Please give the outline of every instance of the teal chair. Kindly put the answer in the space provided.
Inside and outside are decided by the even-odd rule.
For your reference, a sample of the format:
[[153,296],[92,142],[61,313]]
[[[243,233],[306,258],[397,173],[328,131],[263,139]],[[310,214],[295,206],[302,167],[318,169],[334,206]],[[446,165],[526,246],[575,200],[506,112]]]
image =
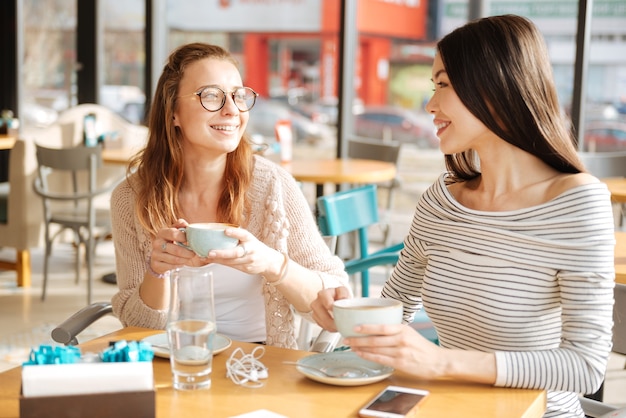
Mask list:
[[[345,270],[350,275],[361,274],[361,297],[369,297],[369,269],[376,266],[385,265],[396,265],[404,243],[395,244],[371,253],[369,251],[368,228],[378,222],[378,213],[377,190],[376,185],[367,185],[328,195],[321,196],[317,199],[318,223],[322,235],[336,237],[354,232],[358,233],[357,257],[345,261]],[[427,339],[438,344],[438,337],[433,325],[423,310],[416,314],[411,326]]]
[[345,269],[349,275],[360,273],[361,279],[361,295],[365,297],[369,296],[369,269],[375,266],[384,265],[395,265],[398,259],[399,253],[403,247],[403,243],[396,244],[371,253],[368,250],[369,245],[368,228],[379,223],[379,212],[377,198],[377,185],[368,185],[339,192],[329,195],[321,196],[317,199],[318,223],[322,235],[339,237],[356,231],[358,236],[357,251],[358,256],[345,262]]

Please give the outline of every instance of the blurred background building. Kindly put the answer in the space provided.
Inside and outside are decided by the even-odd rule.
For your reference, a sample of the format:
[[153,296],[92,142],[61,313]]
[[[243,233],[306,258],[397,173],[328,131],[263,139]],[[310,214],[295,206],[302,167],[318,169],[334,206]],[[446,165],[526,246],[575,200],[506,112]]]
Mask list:
[[[98,101],[135,123],[142,123],[166,55],[181,44],[197,41],[216,43],[230,50],[240,61],[245,84],[255,89],[262,97],[251,122],[250,131],[270,141],[276,119],[291,118],[297,140],[315,141],[335,138],[341,92],[340,73],[344,4],[337,0],[51,0],[11,0],[3,3],[3,80],[16,79],[15,94],[8,88],[0,89],[0,107],[13,110],[23,129],[50,125],[58,113],[78,103]],[[353,72],[349,78],[353,134],[415,142],[421,147],[437,147],[430,120],[422,108],[431,95],[430,67],[437,39],[468,20],[477,3],[483,15],[514,13],[530,17],[539,27],[546,38],[564,112],[569,113],[573,101],[578,0],[498,0],[346,0],[354,5],[356,31]],[[622,0],[595,0],[593,4],[584,99],[586,105],[585,120],[596,121],[589,129],[589,146],[598,151],[626,147],[626,126],[623,120],[626,112],[626,3]],[[16,40],[14,56],[11,41]]]

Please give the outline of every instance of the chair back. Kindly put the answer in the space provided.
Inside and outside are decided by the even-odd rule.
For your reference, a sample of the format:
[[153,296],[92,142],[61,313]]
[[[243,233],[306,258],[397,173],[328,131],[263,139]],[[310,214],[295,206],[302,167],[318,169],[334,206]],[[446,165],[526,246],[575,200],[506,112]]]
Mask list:
[[339,236],[354,231],[358,231],[362,257],[367,255],[367,228],[377,223],[379,219],[377,203],[376,185],[368,185],[343,191],[334,194],[319,197],[317,202],[318,210],[318,224],[323,235]]
[[67,209],[71,203],[76,209],[80,204],[84,205],[84,215],[77,218],[83,220],[93,229],[95,221],[95,209],[94,200],[99,193],[97,189],[97,170],[102,165],[101,146],[91,147],[80,146],[68,148],[48,148],[35,143],[38,165],[38,175],[34,183],[35,191],[43,198],[44,216],[48,222],[53,216],[53,212],[62,207]]
[[99,168],[102,164],[101,154],[102,150],[101,146],[91,147],[80,146],[65,148],[49,148],[36,144],[37,159],[40,167],[43,166],[58,170],[71,171],[90,170]]
[[599,178],[622,177],[626,177],[626,151],[621,151],[619,152],[599,152],[595,153],[587,152],[579,152],[579,155],[589,173]]
[[83,143],[83,127],[84,119],[87,114],[95,114],[97,129],[97,134],[116,132],[125,147],[134,148],[143,147],[147,141],[148,131],[147,127],[130,123],[121,116],[110,109],[102,105],[89,103],[84,103],[72,107],[61,112],[58,119],[57,124],[64,125],[64,140],[63,147],[75,146]]
[[[359,159],[367,159],[388,162],[397,166],[401,147],[401,143],[396,141],[384,141],[360,137],[350,137],[348,140],[348,157]],[[391,210],[393,205],[396,191],[400,186],[401,182],[397,174],[394,178],[388,181],[377,183],[379,190],[382,189],[386,191],[386,201],[382,202],[381,221],[378,223],[382,233],[382,238],[379,242],[385,245],[389,245],[391,227],[389,219]]]
[[376,185],[367,185],[356,188],[335,193],[331,195],[320,196],[317,201],[318,217],[318,225],[323,235],[340,236],[357,231],[358,238],[358,254],[354,259],[346,261],[346,271],[350,274],[361,273],[361,294],[365,297],[369,295],[369,274],[368,269],[376,265],[393,264],[397,261],[399,246],[388,247],[370,255],[368,248],[369,241],[367,228],[379,222]]
[[366,138],[349,138],[348,143],[348,157],[360,159],[368,159],[389,162],[397,164],[401,147],[401,143],[394,141],[389,141],[385,142],[378,140],[374,140]]

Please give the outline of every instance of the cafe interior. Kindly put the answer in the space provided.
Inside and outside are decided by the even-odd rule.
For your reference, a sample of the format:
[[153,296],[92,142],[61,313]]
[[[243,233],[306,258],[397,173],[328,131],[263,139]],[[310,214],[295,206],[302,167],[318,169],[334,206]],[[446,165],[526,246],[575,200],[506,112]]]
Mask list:
[[[115,255],[110,229],[108,201],[112,190],[126,174],[128,159],[143,147],[147,138],[146,115],[164,59],[177,46],[195,39],[220,44],[233,52],[242,64],[243,81],[261,93],[250,120],[267,105],[289,109],[292,146],[288,149],[274,119],[266,133],[260,122],[252,136],[259,151],[288,170],[299,183],[333,250],[344,259],[356,295],[377,297],[398,256],[419,197],[446,167],[436,145],[403,141],[391,125],[369,125],[365,114],[410,107],[422,122],[429,117],[422,108],[431,93],[430,68],[437,39],[464,22],[487,15],[526,12],[554,42],[564,42],[570,54],[566,59],[556,51],[553,65],[582,158],[588,170],[608,185],[614,210],[616,275],[613,347],[602,389],[582,399],[587,416],[599,417],[623,407],[626,416],[626,118],[626,61],[609,60],[614,67],[603,74],[596,50],[614,57],[626,50],[626,32],[613,34],[608,46],[596,21],[626,24],[626,14],[594,13],[591,0],[571,1],[567,23],[567,37],[550,26],[559,18],[538,15],[530,0],[525,7],[483,0],[447,1],[324,0],[247,2],[221,1],[209,5],[165,0],[133,0],[123,7],[115,0],[8,0],[0,16],[3,63],[0,67],[0,272],[0,416],[72,416],[69,411],[102,410],[103,416],[146,416],[355,417],[364,404],[389,385],[426,389],[430,393],[419,409],[419,417],[543,417],[547,391],[511,389],[452,381],[417,381],[374,364],[375,374],[344,379],[306,370],[346,356],[338,338],[299,318],[298,351],[262,346],[262,355],[254,344],[222,338],[213,352],[210,389],[196,394],[173,388],[168,349],[159,351],[159,344],[168,344],[161,331],[123,326],[111,313],[111,298],[116,292]],[[82,352],[102,352],[112,348],[112,341],[141,341],[148,338],[154,345],[152,368],[120,369],[108,391],[97,394],[80,392],[28,397],[23,392],[26,383],[45,381],[41,374],[28,378],[21,370],[36,348],[79,346]],[[85,171],[77,182],[92,203],[84,216],[60,220],[47,202],[59,189],[71,194],[70,177],[41,178],[56,169]],[[338,193],[363,193],[376,210],[357,230],[333,225],[329,208]],[[98,387],[101,369],[58,372],[50,373],[48,386]],[[247,360],[268,378],[236,385],[231,362]],[[603,151],[603,138],[589,132],[599,121],[622,132],[622,144]],[[42,55],[52,32],[32,30],[38,18],[42,27],[62,27],[55,59]],[[417,315],[413,327],[434,343],[437,335],[426,316]],[[622,97],[597,97],[598,89],[616,95],[606,84],[620,86]],[[149,375],[148,387],[132,386],[134,372],[138,382]],[[124,392],[116,386],[126,377],[130,388]],[[363,209],[343,207],[344,214]],[[332,114],[322,110],[330,101]],[[60,21],[52,24],[46,14]]]

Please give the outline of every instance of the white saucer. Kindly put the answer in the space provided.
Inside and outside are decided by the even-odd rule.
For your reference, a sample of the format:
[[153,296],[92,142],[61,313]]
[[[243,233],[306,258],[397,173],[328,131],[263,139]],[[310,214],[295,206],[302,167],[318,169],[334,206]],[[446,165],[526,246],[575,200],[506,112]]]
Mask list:
[[[163,332],[164,333],[155,334],[147,337],[142,340],[151,344],[154,352],[155,356],[163,358],[169,358],[170,354],[167,333]],[[215,336],[213,344],[213,354],[215,355],[220,353],[230,347],[232,340],[227,336],[217,333]]]
[[[348,351],[336,352],[315,354],[299,359],[296,368],[300,373],[313,380],[323,383],[340,386],[355,386],[371,384],[385,379],[393,373],[394,369],[390,367],[386,366],[360,358],[355,353]],[[373,370],[377,373],[371,376],[345,377],[329,377],[321,373],[307,367],[300,367],[300,365],[304,365],[317,368],[352,369],[359,370],[368,369]]]

